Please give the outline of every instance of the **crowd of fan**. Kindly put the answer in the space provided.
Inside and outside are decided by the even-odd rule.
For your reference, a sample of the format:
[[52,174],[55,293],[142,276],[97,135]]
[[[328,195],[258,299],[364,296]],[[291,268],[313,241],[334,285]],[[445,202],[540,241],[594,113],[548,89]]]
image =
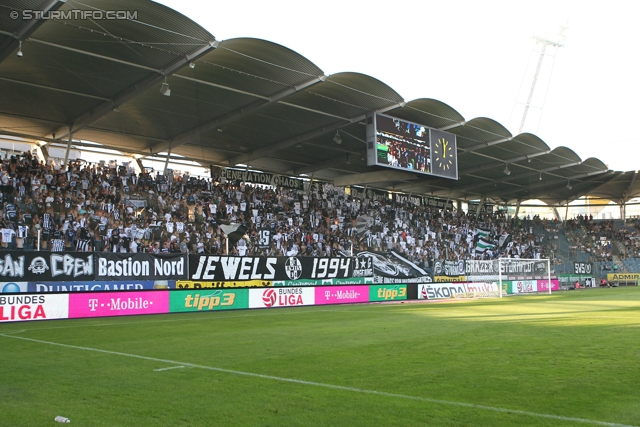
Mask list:
[[[40,162],[27,152],[5,162],[0,173],[0,205],[4,208],[1,227],[3,249],[34,250],[39,240],[41,250],[62,251],[78,251],[206,253],[247,255],[332,256],[359,250],[384,251],[393,250],[422,265],[437,259],[492,259],[498,257],[541,258],[555,250],[559,223],[537,218],[509,218],[503,211],[474,214],[402,203],[383,197],[353,198],[342,188],[327,184],[316,184],[306,191],[223,181],[218,176],[208,179],[186,175],[178,176],[135,172],[132,168],[114,163],[93,164],[75,161],[64,168],[57,164]],[[225,224],[244,224],[244,237],[229,243],[221,227]],[[534,233],[534,227],[542,226],[548,233]],[[264,229],[269,231],[269,244],[264,245]],[[480,238],[488,244],[480,249],[478,243]]]

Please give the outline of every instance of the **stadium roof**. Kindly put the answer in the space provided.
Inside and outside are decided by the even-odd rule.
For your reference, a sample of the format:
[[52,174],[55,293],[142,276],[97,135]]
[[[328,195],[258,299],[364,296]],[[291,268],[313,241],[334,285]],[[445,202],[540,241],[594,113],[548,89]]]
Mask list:
[[[189,18],[165,6],[145,0],[9,0],[0,5],[0,133],[35,141],[65,142],[69,139],[95,141],[129,155],[156,156],[167,151],[201,163],[227,167],[245,163],[253,169],[294,176],[304,175],[341,185],[352,185],[460,200],[486,199],[502,204],[537,198],[549,204],[563,204],[587,195],[623,202],[640,195],[640,180],[636,180],[637,172],[611,171],[597,158],[582,159],[568,147],[551,148],[534,134],[512,135],[504,126],[489,118],[464,119],[455,109],[440,101],[428,98],[405,101],[394,89],[370,76],[348,72],[326,76],[318,66],[294,51],[265,40],[242,38],[220,41]],[[371,110],[450,132],[457,136],[459,181],[385,168],[366,166],[364,117]],[[131,11],[125,19],[97,19],[100,13],[106,16],[107,11]],[[170,97],[158,92],[166,82]],[[44,11],[49,19],[41,19],[33,10]],[[333,142],[336,133],[340,135],[341,144]],[[578,145],[580,141],[567,141],[567,145]],[[18,19],[12,19],[11,12],[18,13]]]

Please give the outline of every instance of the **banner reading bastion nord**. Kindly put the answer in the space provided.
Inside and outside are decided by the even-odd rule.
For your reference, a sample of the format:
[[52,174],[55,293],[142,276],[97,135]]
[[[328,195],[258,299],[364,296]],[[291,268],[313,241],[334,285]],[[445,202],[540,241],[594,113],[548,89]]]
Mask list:
[[103,252],[96,252],[96,263],[95,280],[118,280],[134,278],[138,280],[183,280],[187,279],[187,256],[182,254],[115,253]]

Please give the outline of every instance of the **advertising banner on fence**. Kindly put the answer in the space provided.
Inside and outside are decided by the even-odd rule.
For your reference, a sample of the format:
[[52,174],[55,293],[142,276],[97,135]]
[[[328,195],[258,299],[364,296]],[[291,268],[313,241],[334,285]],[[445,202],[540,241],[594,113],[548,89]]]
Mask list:
[[403,284],[412,283],[427,283],[432,281],[431,275],[417,265],[395,252],[391,251],[384,253],[376,252],[360,251],[353,254],[358,258],[371,258],[373,265],[373,279],[374,283],[391,283]]
[[204,290],[180,291],[170,292],[169,312],[176,312],[209,311],[240,309],[245,309],[249,307],[249,289],[230,289],[220,290],[222,289],[208,290]]
[[97,252],[96,280],[127,280],[134,277],[138,280],[165,280],[169,279],[178,280],[182,280],[187,279],[187,268],[186,255],[178,254],[158,254],[138,253],[134,254],[130,253],[119,253]]
[[0,293],[24,293],[28,292],[28,282],[0,282]]
[[16,295],[0,295],[0,322],[26,321],[37,320],[61,319],[68,318],[68,311],[69,303],[67,294],[52,295],[14,294]]
[[[537,286],[538,292],[548,292],[549,290],[549,281],[547,280],[538,280],[537,282]],[[553,291],[557,291],[560,289],[559,280],[557,279],[551,279],[551,290]]]
[[322,258],[308,257],[252,257],[201,255],[189,255],[189,280],[196,281],[241,281],[250,280],[273,281],[308,279],[318,280],[340,278],[351,278],[355,263],[353,258],[326,257]]
[[460,298],[466,297],[467,290],[465,284],[459,283],[432,283],[428,284],[420,284],[418,288],[418,299],[427,299],[432,300],[437,299]]
[[465,284],[468,296],[474,298],[500,297],[500,288],[498,283],[476,282],[478,283],[467,283]]
[[352,303],[369,302],[369,290],[367,286],[327,286],[323,287],[315,287],[315,305],[328,304],[337,304]]
[[275,283],[271,281],[255,280],[249,280],[247,281],[233,281],[235,282],[227,281],[218,282],[204,281],[176,281],[176,289],[196,289],[219,288],[238,288],[261,287],[272,287]]
[[0,256],[0,280],[7,281],[61,281],[94,280],[94,254],[75,252],[63,253],[39,252],[24,252],[12,251]]
[[581,285],[587,287],[598,286],[598,283],[596,283],[594,277],[591,275],[586,275],[564,274],[558,274],[558,278],[560,286],[567,288],[574,286],[576,281],[579,281]]
[[529,293],[533,293],[538,292],[538,280],[520,280],[518,281],[512,281],[512,293],[514,294]]
[[315,305],[315,293],[314,288],[308,287],[290,287],[284,288],[249,289],[249,308],[259,308],[282,307],[292,306]]
[[168,313],[169,303],[169,291],[159,291],[155,292],[141,291],[124,292],[88,293],[80,293],[68,294],[69,302],[69,318],[102,317],[150,314],[157,314]]
[[373,283],[373,277],[354,277],[352,278],[342,278],[319,280],[305,279],[282,281],[274,281],[272,286],[313,286],[336,285],[356,285],[369,284]]
[[632,283],[636,283],[640,278],[640,274],[636,273],[616,273],[612,274],[607,274],[607,281],[611,283],[626,282]]
[[388,301],[407,300],[407,285],[370,285],[369,288],[369,300],[372,302]]
[[466,276],[434,276],[434,282],[448,283],[455,282],[466,282],[468,281]]
[[59,282],[28,282],[28,292],[46,293],[57,292],[71,292],[106,291],[122,291],[145,290],[152,290],[157,289],[164,290],[176,288],[175,281],[169,280],[148,281],[131,279],[133,280],[109,281]]

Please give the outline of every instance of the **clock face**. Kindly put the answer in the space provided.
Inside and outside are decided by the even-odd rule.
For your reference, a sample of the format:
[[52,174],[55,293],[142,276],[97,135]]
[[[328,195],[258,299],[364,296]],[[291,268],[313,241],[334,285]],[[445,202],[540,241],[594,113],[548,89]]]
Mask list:
[[451,150],[451,145],[449,141],[444,138],[439,138],[436,142],[434,148],[434,155],[435,159],[434,161],[441,170],[446,171],[453,167],[453,153]]
[[431,171],[433,175],[447,178],[458,179],[457,150],[457,145],[456,136],[452,134],[437,130],[432,129],[430,134],[432,142]]

